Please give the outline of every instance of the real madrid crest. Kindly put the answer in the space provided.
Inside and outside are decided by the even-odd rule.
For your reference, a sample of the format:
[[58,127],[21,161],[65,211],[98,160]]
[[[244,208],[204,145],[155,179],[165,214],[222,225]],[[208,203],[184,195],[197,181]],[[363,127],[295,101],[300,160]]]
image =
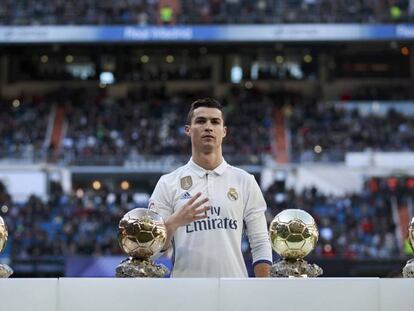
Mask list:
[[232,201],[236,201],[238,198],[238,194],[236,189],[234,188],[229,188],[227,195],[228,198]]
[[192,179],[192,177],[190,176],[186,176],[182,178],[181,178],[180,182],[181,184],[181,188],[185,190],[186,190],[190,189],[193,184]]

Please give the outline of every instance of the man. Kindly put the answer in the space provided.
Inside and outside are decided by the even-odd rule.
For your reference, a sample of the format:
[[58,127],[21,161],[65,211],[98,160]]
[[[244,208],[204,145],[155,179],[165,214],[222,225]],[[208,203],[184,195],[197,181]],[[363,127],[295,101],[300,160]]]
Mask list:
[[243,222],[245,222],[253,257],[254,272],[256,277],[268,277],[272,256],[265,217],[266,204],[260,189],[253,176],[242,170],[231,166],[224,161],[222,154],[222,143],[227,131],[224,121],[221,104],[214,99],[207,98],[194,101],[188,114],[185,132],[191,139],[192,157],[188,163],[169,174],[162,176],[157,184],[151,197],[149,207],[162,215],[165,219],[168,237],[165,250],[172,244],[174,251],[172,277],[248,277],[241,250]]

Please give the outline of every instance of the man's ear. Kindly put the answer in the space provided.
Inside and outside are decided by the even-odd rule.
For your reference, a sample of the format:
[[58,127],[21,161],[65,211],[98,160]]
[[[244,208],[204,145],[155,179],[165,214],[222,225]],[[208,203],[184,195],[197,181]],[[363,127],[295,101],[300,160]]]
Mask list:
[[224,126],[223,129],[223,138],[225,138],[227,134],[227,126]]
[[190,125],[185,125],[185,128],[184,128],[186,135],[190,137],[191,135],[191,129]]

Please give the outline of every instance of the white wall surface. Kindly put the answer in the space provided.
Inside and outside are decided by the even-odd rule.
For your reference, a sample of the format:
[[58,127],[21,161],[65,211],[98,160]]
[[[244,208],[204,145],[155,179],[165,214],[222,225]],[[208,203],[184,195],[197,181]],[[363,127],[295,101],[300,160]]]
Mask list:
[[414,310],[414,279],[381,279],[380,284],[380,301],[381,311],[386,311],[390,310],[399,311],[403,311]]
[[325,310],[344,311],[357,310],[370,311],[379,310],[379,301],[378,296],[379,292],[378,279],[373,278],[357,279],[327,279],[244,279],[222,280],[221,285],[221,301],[219,310],[257,311],[274,310],[304,310],[308,311],[315,310]]
[[89,311],[93,310],[106,311],[130,310],[169,311],[216,311],[219,303],[219,279],[131,279],[103,278],[61,278],[59,281],[59,311]]
[[289,279],[129,279],[104,278],[63,278],[58,279],[0,279],[0,311],[95,311],[139,310],[162,311],[211,311],[249,311],[294,310],[319,311],[325,310],[342,311],[358,310],[365,311],[413,311],[413,301],[414,279],[345,278]]
[[315,164],[313,165],[301,165],[296,167],[296,169],[290,172],[286,181],[286,186],[288,189],[292,188],[299,193],[308,188],[315,187],[319,190],[318,191],[327,195],[342,196],[351,193],[357,193],[361,191],[363,187],[364,177],[360,171],[350,169],[344,165],[339,164],[335,165],[319,165]]
[[414,167],[414,152],[350,152],[345,155],[345,162],[348,167],[356,168],[367,167],[392,168],[397,169],[405,169]]
[[23,167],[23,166],[19,168],[6,168],[0,167],[0,179],[7,188],[13,199],[18,202],[22,202],[26,200],[30,195],[34,194],[41,197],[41,198],[46,199],[47,195],[47,177],[45,172],[38,168],[33,169],[28,167]]
[[0,311],[57,311],[57,303],[58,279],[0,279]]

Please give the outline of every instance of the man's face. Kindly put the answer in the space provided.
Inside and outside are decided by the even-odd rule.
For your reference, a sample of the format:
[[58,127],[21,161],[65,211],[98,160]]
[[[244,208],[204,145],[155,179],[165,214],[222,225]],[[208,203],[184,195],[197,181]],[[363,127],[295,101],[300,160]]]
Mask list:
[[223,139],[226,135],[227,128],[224,126],[224,122],[221,111],[215,108],[199,107],[194,110],[190,125],[186,125],[185,128],[187,135],[191,137],[192,145],[197,151],[206,152],[210,152],[220,147]]

